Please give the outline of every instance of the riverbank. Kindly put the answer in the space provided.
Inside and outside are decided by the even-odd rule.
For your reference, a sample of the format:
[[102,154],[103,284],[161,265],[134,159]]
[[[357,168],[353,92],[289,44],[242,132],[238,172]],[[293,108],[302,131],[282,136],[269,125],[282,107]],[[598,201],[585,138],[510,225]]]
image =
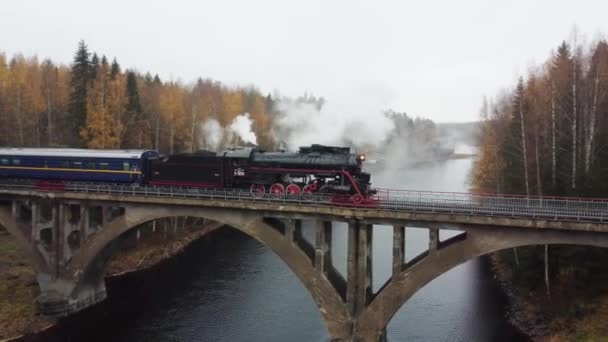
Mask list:
[[490,255],[490,261],[497,278],[509,300],[509,309],[507,315],[511,323],[535,341],[608,341],[608,289],[597,292],[593,289],[576,287],[566,282],[556,282],[555,286],[551,288],[551,295],[546,294],[546,289],[533,289],[522,285],[521,275],[515,274],[513,262],[509,259],[514,259],[512,251],[504,251]]
[[38,293],[38,289],[33,268],[31,267],[25,254],[18,246],[16,240],[9,235],[8,232],[0,228],[0,341],[25,334],[42,330],[52,324],[52,320],[36,314],[35,299]]
[[[52,328],[58,321],[37,314],[35,300],[38,294],[38,288],[33,269],[28,263],[24,253],[19,249],[14,239],[4,230],[0,229],[0,341],[17,341],[28,340],[38,333]],[[155,227],[148,227],[130,232],[123,240],[121,246],[112,259],[107,272],[107,279],[120,277],[130,273],[146,270],[179,254],[188,246],[213,230],[218,229],[222,225],[215,223],[204,224],[203,228],[199,228],[191,222],[164,224]]]

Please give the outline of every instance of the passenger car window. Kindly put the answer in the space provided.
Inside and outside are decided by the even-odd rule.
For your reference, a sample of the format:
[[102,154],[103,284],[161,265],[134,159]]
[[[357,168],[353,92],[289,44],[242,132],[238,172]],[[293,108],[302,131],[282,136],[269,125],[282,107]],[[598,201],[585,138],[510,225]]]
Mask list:
[[21,163],[22,162],[18,159],[13,159],[13,161],[12,161],[14,165],[20,165]]
[[123,162],[123,170],[125,171],[129,171],[130,169],[130,167],[129,162]]
[[99,164],[99,168],[102,169],[106,170],[109,169],[109,164],[105,162],[100,162]]
[[7,158],[3,158],[2,160],[1,158],[1,162],[3,165],[7,165],[9,164],[9,160]]

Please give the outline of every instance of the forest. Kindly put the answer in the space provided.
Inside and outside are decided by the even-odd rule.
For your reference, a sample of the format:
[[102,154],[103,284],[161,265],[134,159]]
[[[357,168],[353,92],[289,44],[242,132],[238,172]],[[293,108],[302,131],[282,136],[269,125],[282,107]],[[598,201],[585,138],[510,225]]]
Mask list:
[[[576,35],[570,42],[563,41],[543,64],[534,66],[525,77],[521,77],[513,89],[501,93],[492,100],[484,99],[481,110],[481,122],[478,136],[479,156],[472,173],[472,186],[474,191],[535,196],[607,197],[608,190],[608,43],[602,39],[590,44],[582,44]],[[568,314],[597,310],[598,298],[604,298],[608,284],[608,253],[601,249],[567,246],[539,246],[513,249],[499,254],[501,260],[508,265],[513,276],[513,282],[523,294],[539,305],[552,325],[568,319]]]
[[[8,60],[6,55],[0,53],[0,146],[46,147],[81,147],[106,149],[119,148],[153,148],[166,153],[194,151],[208,146],[210,142],[206,141],[204,131],[216,128],[226,128],[239,123],[238,116],[247,113],[242,119],[250,123],[260,146],[269,147],[273,145],[270,123],[272,116],[273,100],[270,95],[264,96],[253,87],[228,87],[219,82],[207,79],[199,79],[189,86],[177,81],[162,81],[158,76],[148,73],[142,74],[132,70],[122,70],[116,59],[109,60],[106,56],[90,52],[85,42],[80,41],[72,66],[59,65],[48,59],[41,61],[36,57],[27,58],[18,54]],[[238,134],[225,134],[220,142],[224,145],[242,143]]]
[[608,182],[603,181],[608,163],[608,43],[602,40],[590,47],[571,46],[564,41],[548,61],[530,72],[526,78],[520,78],[515,89],[500,95],[493,101],[484,100],[481,111],[482,125],[479,138],[480,156],[473,178],[475,191],[536,195],[601,196],[608,192]]
[[[230,146],[253,144],[265,149],[296,149],[303,144],[318,143],[348,146],[364,151],[379,151],[393,154],[385,145],[400,145],[417,146],[416,150],[401,153],[400,159],[413,158],[435,149],[438,144],[434,122],[424,119],[412,119],[405,113],[379,108],[377,113],[369,113],[365,122],[339,117],[337,113],[348,114],[344,108],[327,108],[325,99],[308,94],[294,98],[282,96],[277,92],[265,95],[253,86],[227,86],[216,80],[199,78],[194,82],[164,81],[157,75],[122,69],[117,60],[90,51],[84,41],[80,41],[70,66],[17,54],[9,58],[0,52],[0,146],[35,147],[73,147],[105,149],[149,148],[165,153],[193,152],[201,149],[216,150]],[[381,129],[369,130],[368,124],[375,125],[380,121],[385,122]]]

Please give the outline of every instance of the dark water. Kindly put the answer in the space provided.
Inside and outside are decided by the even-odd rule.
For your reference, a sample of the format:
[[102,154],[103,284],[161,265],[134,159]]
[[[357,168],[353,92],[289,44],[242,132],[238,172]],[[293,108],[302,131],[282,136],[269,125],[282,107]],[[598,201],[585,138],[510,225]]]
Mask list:
[[[168,267],[124,279],[110,281],[108,287],[110,299],[105,303],[66,323],[76,328],[66,335],[65,328],[57,339],[75,341],[288,341],[296,342],[329,341],[329,336],[316,306],[306,290],[295,276],[276,255],[260,243],[233,230],[226,229],[198,242]],[[464,264],[437,278],[422,289],[403,306],[388,326],[389,341],[516,341],[524,338],[505,322],[505,299],[493,279],[493,275],[484,260],[476,259]],[[381,186],[417,189],[451,191],[466,191],[466,175],[471,166],[471,160],[456,160],[389,175],[376,175],[374,181]],[[376,226],[374,232],[374,285],[376,289],[388,279],[391,269],[392,231],[389,227]],[[408,260],[424,250],[429,243],[426,230],[412,227],[407,229],[406,255]],[[344,272],[346,251],[346,226],[335,223],[333,260],[339,271]],[[454,233],[441,233],[442,238]],[[312,237],[312,228],[307,232]]]

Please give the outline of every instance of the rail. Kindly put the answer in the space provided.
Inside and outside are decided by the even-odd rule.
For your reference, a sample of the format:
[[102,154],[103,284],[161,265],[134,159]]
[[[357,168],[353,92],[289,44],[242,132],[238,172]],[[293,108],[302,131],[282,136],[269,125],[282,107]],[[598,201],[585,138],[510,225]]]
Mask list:
[[301,194],[297,195],[281,194],[256,194],[238,189],[212,189],[184,187],[141,186],[100,183],[72,183],[62,184],[61,189],[43,188],[30,182],[4,181],[0,183],[0,189],[31,190],[42,192],[80,192],[96,194],[130,195],[134,196],[232,200],[246,202],[265,202],[281,204],[294,204],[310,206],[331,206],[350,207],[354,209],[366,209],[419,212],[425,212],[519,218],[543,219],[561,221],[592,222],[608,222],[608,200],[571,198],[507,196],[486,194],[458,193],[378,189],[375,195],[359,204],[354,204],[349,197],[332,194]]

